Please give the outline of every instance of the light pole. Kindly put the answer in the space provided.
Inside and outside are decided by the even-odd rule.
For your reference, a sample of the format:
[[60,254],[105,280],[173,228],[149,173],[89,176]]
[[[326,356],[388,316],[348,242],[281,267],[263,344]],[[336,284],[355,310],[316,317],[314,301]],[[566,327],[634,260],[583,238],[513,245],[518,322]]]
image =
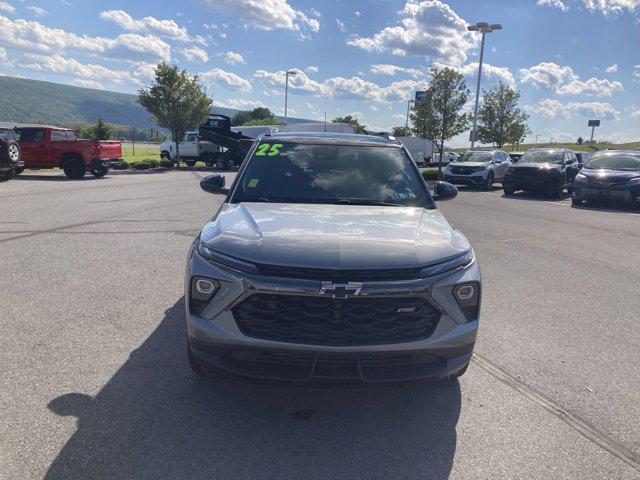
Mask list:
[[550,137],[550,142],[548,143],[553,144],[554,138],[555,137]]
[[284,116],[284,120],[285,126],[287,123],[287,117],[288,97],[288,88],[289,76],[291,75],[293,76],[297,74],[297,71],[293,70],[288,70],[286,71],[285,80],[285,99]]
[[536,143],[536,145],[538,144],[538,140],[541,135],[536,135],[535,145]]
[[477,115],[480,91],[483,61],[485,41],[486,34],[498,30],[502,30],[502,25],[498,24],[489,24],[486,22],[479,22],[474,25],[467,26],[467,30],[472,32],[479,31],[482,33],[481,49],[479,63],[476,95],[473,119],[473,126],[471,136],[471,149],[474,149],[477,133],[476,134],[477,121]]
[[408,131],[409,116],[411,103],[415,103],[415,101],[413,100],[408,100],[407,111],[406,118],[405,129]]

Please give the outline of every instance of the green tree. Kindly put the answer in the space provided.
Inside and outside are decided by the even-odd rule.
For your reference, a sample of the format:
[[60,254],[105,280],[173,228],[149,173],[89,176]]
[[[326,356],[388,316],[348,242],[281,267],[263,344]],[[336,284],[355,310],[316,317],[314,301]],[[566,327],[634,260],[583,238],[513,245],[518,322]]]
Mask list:
[[332,123],[343,123],[355,125],[356,129],[356,133],[360,134],[365,133],[366,128],[365,125],[360,124],[357,118],[356,118],[351,115],[349,115],[342,117],[337,117],[332,120]]
[[[272,125],[279,124],[276,120],[274,114],[266,107],[257,107],[248,111],[239,111],[233,116],[231,122],[232,126],[255,125]],[[257,121],[262,123],[251,123]]]
[[113,130],[111,126],[105,122],[101,116],[97,123],[91,130],[91,138],[95,140],[108,140],[112,138],[113,134]]
[[156,124],[169,130],[173,141],[176,145],[176,168],[180,163],[179,148],[179,143],[183,138],[187,131],[194,129],[204,123],[211,108],[212,101],[207,95],[204,87],[199,81],[198,77],[189,75],[186,71],[180,71],[176,65],[171,66],[162,61],[155,69],[155,79],[152,84],[139,90],[138,95],[138,103],[148,110]]
[[483,91],[483,103],[478,112],[478,137],[481,142],[487,144],[493,144],[500,148],[507,143],[517,143],[525,136],[526,125],[529,115],[518,107],[518,102],[520,98],[520,94],[502,82],[498,86],[488,91]]
[[532,132],[530,128],[524,123],[518,123],[514,124],[509,134],[509,143],[513,145],[517,145],[519,149],[519,144],[527,138]]
[[414,131],[418,136],[435,142],[440,151],[439,158],[438,176],[442,177],[442,161],[444,142],[467,130],[469,118],[467,114],[461,112],[470,94],[462,74],[453,69],[447,67],[440,69],[434,67],[430,69],[431,83],[420,101],[414,105],[411,117],[414,124]]
[[403,137],[410,136],[410,128],[407,128],[409,127],[402,125],[404,126],[393,127],[392,130],[392,135],[396,137]]
[[578,145],[582,145],[584,142],[583,138],[581,137],[580,136],[577,140]]

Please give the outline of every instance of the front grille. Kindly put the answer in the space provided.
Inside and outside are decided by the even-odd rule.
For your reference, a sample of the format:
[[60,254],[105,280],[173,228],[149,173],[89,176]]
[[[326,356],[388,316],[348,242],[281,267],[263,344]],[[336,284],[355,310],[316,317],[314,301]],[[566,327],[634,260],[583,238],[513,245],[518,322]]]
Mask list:
[[361,281],[384,281],[416,279],[420,277],[420,272],[423,267],[411,268],[381,269],[349,270],[327,269],[279,266],[273,265],[257,264],[258,274],[263,276],[280,277],[299,279],[326,281],[356,282]]
[[517,177],[534,178],[541,177],[545,177],[549,171],[542,168],[534,167],[527,167],[519,166],[513,170],[513,174]]
[[472,167],[451,167],[451,169],[452,173],[457,174],[468,175],[473,173],[479,169]]
[[323,297],[257,294],[251,296],[232,309],[235,320],[242,333],[251,337],[277,341],[309,344],[342,346],[353,345],[369,345],[402,342],[427,338],[434,332],[441,313],[425,299],[415,297],[373,298],[361,297],[351,297],[343,299]]

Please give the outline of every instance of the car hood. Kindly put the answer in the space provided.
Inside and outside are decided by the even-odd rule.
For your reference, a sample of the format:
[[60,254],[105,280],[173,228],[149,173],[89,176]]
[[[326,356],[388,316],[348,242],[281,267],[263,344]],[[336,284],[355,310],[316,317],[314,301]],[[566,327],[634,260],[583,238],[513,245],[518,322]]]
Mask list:
[[510,170],[525,171],[530,171],[537,170],[535,171],[554,170],[559,170],[562,166],[557,164],[545,163],[540,164],[538,163],[523,163],[519,162],[519,163],[510,165]]
[[451,161],[450,166],[457,167],[480,167],[484,168],[489,166],[492,162],[452,162]]
[[634,178],[640,177],[640,171],[631,171],[586,169],[582,168],[581,173],[589,179],[595,181],[606,180],[610,182],[624,182]]
[[255,263],[284,266],[333,269],[378,269],[415,267],[429,264],[460,254],[470,249],[467,239],[450,225],[439,211],[411,207],[345,206],[309,204],[243,203],[239,204],[224,204],[218,214],[202,230],[201,239],[211,250]]

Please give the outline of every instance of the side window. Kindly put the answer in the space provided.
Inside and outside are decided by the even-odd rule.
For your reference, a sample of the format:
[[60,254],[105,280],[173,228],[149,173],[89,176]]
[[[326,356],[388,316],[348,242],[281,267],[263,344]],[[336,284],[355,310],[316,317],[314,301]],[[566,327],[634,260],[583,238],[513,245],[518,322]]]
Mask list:
[[66,133],[66,140],[71,141],[76,141],[77,139],[77,137],[74,131],[70,130],[69,129]]
[[186,142],[195,142],[196,140],[196,134],[192,133],[190,134],[188,134]]
[[23,142],[36,142],[43,141],[45,136],[45,130],[41,129],[25,129],[19,131],[20,141]]
[[65,141],[66,139],[66,131],[62,130],[52,130],[51,133],[51,141]]

